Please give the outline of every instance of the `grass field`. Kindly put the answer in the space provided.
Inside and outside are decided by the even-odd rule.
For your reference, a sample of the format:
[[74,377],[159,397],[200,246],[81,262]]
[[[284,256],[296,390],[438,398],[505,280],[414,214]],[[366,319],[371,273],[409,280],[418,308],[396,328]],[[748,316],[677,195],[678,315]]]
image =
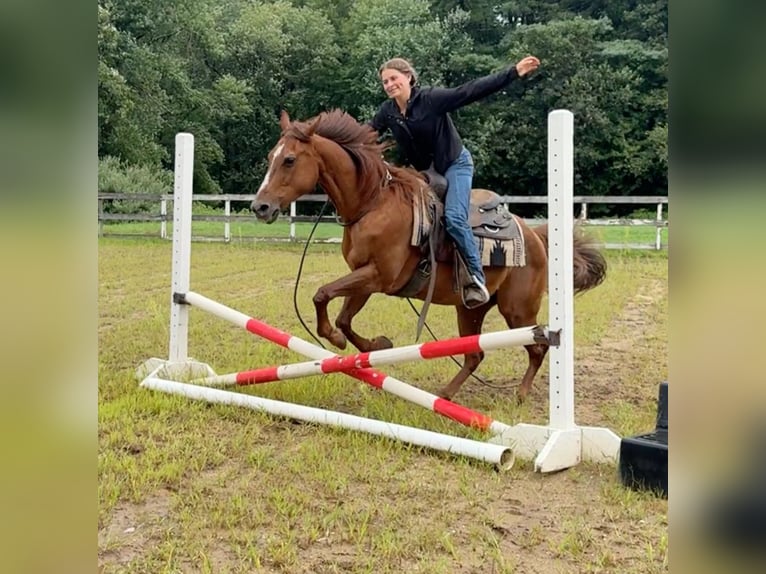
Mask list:
[[[168,241],[103,238],[99,244],[99,566],[105,572],[445,573],[663,572],[667,570],[667,501],[621,487],[614,465],[583,465],[554,475],[535,475],[529,462],[519,460],[511,471],[500,474],[486,464],[360,434],[293,422],[231,407],[207,405],[139,389],[133,371],[147,358],[167,355],[171,245]],[[667,379],[667,253],[609,251],[610,275],[602,286],[576,299],[576,409],[578,423],[608,426],[623,436],[646,432],[655,426],[657,383]],[[311,339],[295,316],[292,298],[302,245],[248,243],[194,243],[191,279],[193,290],[306,339]],[[338,374],[250,387],[245,392],[478,439],[486,436]],[[526,405],[516,407],[512,394],[526,364],[526,352],[516,349],[489,353],[478,371],[484,382],[469,380],[454,400],[503,422],[544,422],[547,416],[547,365],[541,370]],[[192,309],[189,354],[223,373],[304,359]],[[416,317],[405,300],[376,296],[354,322],[364,335],[387,334],[397,345],[414,344]],[[337,245],[315,245],[310,248],[297,294],[298,308],[309,327],[314,328],[312,297],[318,286],[346,272]],[[435,393],[458,369],[449,359],[385,367],[387,373]],[[454,310],[432,306],[427,321],[438,338],[456,336]],[[495,311],[488,316],[486,330],[506,328]]]
[[[631,244],[654,245],[656,238],[656,227],[645,225],[622,225],[596,226],[590,225],[587,230],[598,242],[610,244]],[[233,241],[248,241],[252,239],[265,239],[270,238],[287,240],[290,236],[290,224],[282,220],[270,225],[258,224],[254,219],[250,221],[235,221],[230,224],[230,236]],[[103,231],[105,235],[131,235],[160,236],[160,224],[155,222],[121,222],[104,224]],[[194,237],[224,238],[224,222],[194,221],[193,226]],[[342,235],[342,227],[334,223],[322,223],[317,226],[313,236],[315,240],[339,239]],[[295,224],[295,238],[302,239],[309,237],[314,224],[302,222]],[[667,248],[669,238],[667,228],[661,228],[661,244]],[[172,236],[172,223],[167,223],[167,238]]]

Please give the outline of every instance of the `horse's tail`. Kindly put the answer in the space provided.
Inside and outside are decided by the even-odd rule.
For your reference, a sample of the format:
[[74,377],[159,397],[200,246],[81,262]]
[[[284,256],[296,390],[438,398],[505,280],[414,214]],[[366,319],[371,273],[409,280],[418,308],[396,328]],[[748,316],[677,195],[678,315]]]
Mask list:
[[[575,228],[573,240],[574,261],[573,259],[574,290],[576,294],[595,288],[604,281],[607,271],[607,263],[601,251],[593,244],[593,240],[584,234],[579,228]],[[534,231],[542,241],[547,253],[548,247],[548,224],[535,227]]]

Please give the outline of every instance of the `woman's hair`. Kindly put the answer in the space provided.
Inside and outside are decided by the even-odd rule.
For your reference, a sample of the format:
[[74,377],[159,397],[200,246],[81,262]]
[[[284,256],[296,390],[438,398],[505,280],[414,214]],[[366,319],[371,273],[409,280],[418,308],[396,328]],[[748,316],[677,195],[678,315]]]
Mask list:
[[402,58],[393,58],[381,65],[379,69],[379,75],[386,69],[393,69],[405,74],[409,74],[410,78],[410,85],[413,86],[417,83],[418,75],[413,66],[406,60]]

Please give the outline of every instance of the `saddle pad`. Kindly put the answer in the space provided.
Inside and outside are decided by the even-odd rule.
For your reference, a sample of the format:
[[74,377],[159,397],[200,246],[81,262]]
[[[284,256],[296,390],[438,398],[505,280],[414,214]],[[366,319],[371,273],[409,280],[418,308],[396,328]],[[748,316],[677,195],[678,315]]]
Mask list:
[[434,201],[430,191],[426,186],[422,186],[419,193],[416,194],[412,205],[413,211],[413,224],[410,244],[413,246],[420,246],[430,234],[432,229],[432,224],[429,206],[431,201]]
[[494,239],[483,234],[481,236],[474,234],[474,239],[477,244],[483,266],[492,267],[522,267],[526,265],[525,253],[525,245],[523,236],[517,217],[513,215],[513,219],[510,225],[515,228],[515,232],[511,234],[510,239]]

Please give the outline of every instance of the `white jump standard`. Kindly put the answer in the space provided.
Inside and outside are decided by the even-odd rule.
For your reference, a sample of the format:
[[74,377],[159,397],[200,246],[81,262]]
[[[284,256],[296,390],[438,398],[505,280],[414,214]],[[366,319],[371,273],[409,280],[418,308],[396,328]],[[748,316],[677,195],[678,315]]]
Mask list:
[[[342,427],[388,437],[416,445],[470,457],[509,469],[515,456],[535,460],[535,471],[549,472],[572,467],[582,460],[616,463],[621,438],[607,428],[577,426],[574,419],[573,324],[573,117],[570,111],[557,110],[548,115],[549,326],[537,326],[346,356],[340,356],[227,307],[190,290],[192,175],[194,139],[190,134],[177,134],[176,149],[170,343],[169,360],[149,359],[139,370],[142,387],[210,402],[237,405],[299,420]],[[548,425],[519,424],[511,426],[390,377],[371,367],[411,360],[420,360],[477,350],[487,350],[529,344],[529,341],[549,343],[550,409]],[[486,443],[380,421],[203,386],[214,384],[249,384],[328,372],[341,372],[464,424],[487,431],[493,437]],[[314,360],[218,376],[209,365],[187,358],[189,307],[196,307]]]
[[580,427],[574,421],[574,336],[573,235],[574,129],[573,114],[567,110],[555,110],[548,115],[548,222],[549,230],[548,263],[549,331],[559,331],[560,339],[558,345],[550,345],[549,352],[549,420],[547,425],[517,424],[490,442],[512,444],[516,455],[528,459],[534,458],[536,472],[551,472],[571,467],[582,461],[616,463],[620,446],[620,437],[609,429],[598,427]]

